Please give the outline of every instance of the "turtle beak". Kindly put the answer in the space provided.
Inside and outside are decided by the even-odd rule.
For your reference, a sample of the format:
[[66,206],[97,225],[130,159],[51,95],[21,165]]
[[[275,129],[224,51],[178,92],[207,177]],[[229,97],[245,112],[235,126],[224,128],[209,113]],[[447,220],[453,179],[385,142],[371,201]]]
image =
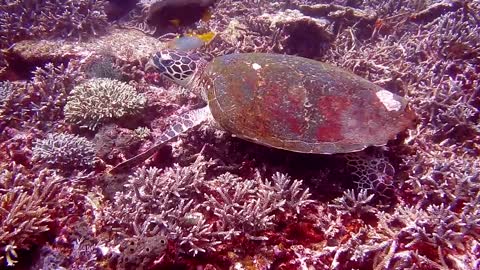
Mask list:
[[157,68],[153,61],[153,58],[149,58],[151,59],[146,63],[145,68],[145,72],[153,72],[157,70]]

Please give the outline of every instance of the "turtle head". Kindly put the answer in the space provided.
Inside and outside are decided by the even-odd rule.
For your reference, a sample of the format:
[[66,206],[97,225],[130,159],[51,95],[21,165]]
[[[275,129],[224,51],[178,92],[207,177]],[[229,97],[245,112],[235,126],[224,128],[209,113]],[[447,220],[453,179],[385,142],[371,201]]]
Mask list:
[[154,70],[158,72],[163,76],[173,82],[182,86],[189,86],[202,63],[202,59],[199,55],[195,53],[172,50],[163,50],[156,53],[149,61],[146,66],[145,70]]

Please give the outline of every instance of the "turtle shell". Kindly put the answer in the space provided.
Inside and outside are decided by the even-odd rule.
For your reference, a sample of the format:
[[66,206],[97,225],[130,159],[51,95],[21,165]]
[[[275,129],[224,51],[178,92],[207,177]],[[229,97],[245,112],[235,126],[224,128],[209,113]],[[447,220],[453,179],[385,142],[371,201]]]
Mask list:
[[343,69],[324,63],[305,58],[286,55],[258,53],[249,54],[231,54],[215,58],[206,68],[201,77],[210,109],[213,116],[220,126],[241,138],[268,146],[297,152],[327,154],[359,151],[367,147],[384,145],[398,133],[411,125],[415,115],[409,110],[405,99]]

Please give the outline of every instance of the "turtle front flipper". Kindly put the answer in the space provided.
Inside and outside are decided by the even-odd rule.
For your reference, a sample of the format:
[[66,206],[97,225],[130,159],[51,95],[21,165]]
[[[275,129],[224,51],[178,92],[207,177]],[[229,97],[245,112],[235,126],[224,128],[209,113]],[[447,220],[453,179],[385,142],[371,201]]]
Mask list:
[[150,157],[162,147],[165,143],[181,134],[202,123],[208,120],[211,116],[208,106],[199,109],[190,111],[180,115],[179,120],[172,125],[168,127],[166,131],[160,136],[155,144],[147,150],[117,165],[112,169],[110,171],[111,174],[116,174],[126,170],[134,167],[142,163]]

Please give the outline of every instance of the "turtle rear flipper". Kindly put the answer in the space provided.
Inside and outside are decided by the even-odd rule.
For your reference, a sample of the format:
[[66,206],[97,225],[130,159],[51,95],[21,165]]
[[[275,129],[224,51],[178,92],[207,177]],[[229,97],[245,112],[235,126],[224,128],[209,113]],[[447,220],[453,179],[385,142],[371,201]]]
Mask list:
[[115,166],[110,172],[112,174],[116,174],[126,170],[134,167],[142,163],[149,158],[162,147],[165,143],[174,138],[207,120],[212,116],[208,107],[208,106],[199,109],[187,112],[181,115],[179,120],[175,123],[167,128],[158,139],[154,145],[147,150]]

